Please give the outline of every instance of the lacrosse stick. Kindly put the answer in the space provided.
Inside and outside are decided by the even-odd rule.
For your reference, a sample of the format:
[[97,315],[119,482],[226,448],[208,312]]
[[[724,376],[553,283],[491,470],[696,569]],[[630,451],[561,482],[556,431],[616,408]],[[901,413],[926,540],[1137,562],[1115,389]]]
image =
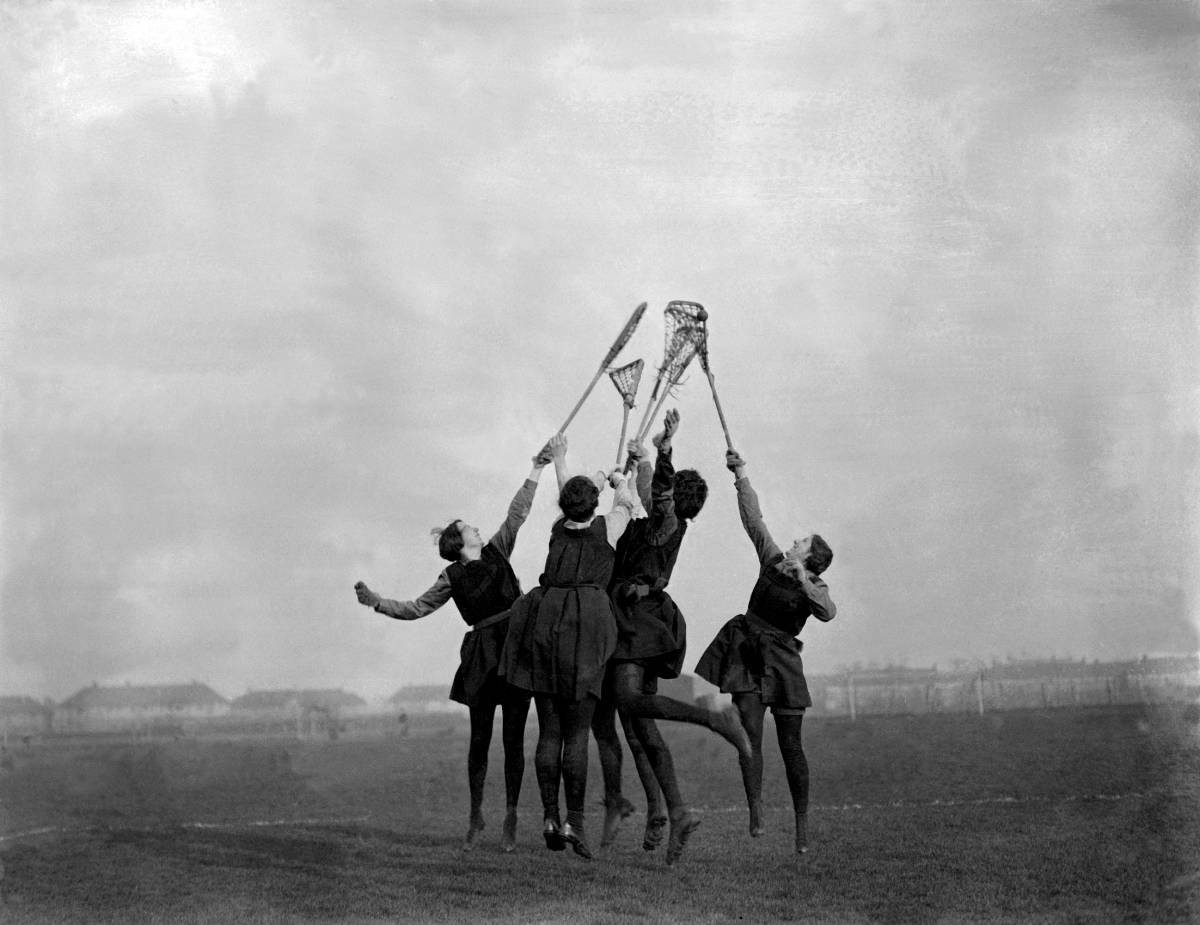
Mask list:
[[[689,309],[673,308],[673,306],[688,304],[671,302],[664,313],[664,352],[662,364],[659,368],[644,415],[635,434],[640,443],[644,438],[657,407],[665,398],[665,392],[660,396],[665,382],[668,392],[673,379],[676,383],[682,372],[679,362],[685,367],[695,353],[695,322]],[[691,353],[684,358],[684,353],[690,349]]]
[[647,303],[641,303],[634,311],[600,364],[599,368],[593,378],[559,430],[559,434],[563,434],[596,384],[631,337],[647,307]]
[[727,449],[733,450],[733,445],[715,384],[715,380],[710,365],[707,338],[708,330],[706,324],[708,313],[704,308],[696,303],[686,303],[695,306],[695,311],[694,315],[698,324],[698,353],[701,366],[707,377],[714,402],[727,445]]
[[[695,303],[672,301],[667,307],[664,313],[666,339],[664,353],[664,361],[642,421],[636,434],[639,443],[643,441],[667,397],[679,383],[687,366],[695,356],[699,346],[698,338],[702,333],[699,325],[697,311],[704,312],[703,308]],[[665,382],[666,387],[659,395],[659,388]]]
[[630,410],[633,408],[644,364],[643,359],[639,359],[615,370],[609,370],[609,375],[623,400],[623,418],[617,456],[616,466],[620,466],[622,453],[624,449]]
[[658,400],[654,405],[652,411],[646,418],[640,430],[635,436],[639,444],[643,442],[653,423],[657,418],[668,397],[674,393],[682,378],[684,372],[698,351],[697,332],[695,328],[689,328],[670,364],[667,379],[667,384]]

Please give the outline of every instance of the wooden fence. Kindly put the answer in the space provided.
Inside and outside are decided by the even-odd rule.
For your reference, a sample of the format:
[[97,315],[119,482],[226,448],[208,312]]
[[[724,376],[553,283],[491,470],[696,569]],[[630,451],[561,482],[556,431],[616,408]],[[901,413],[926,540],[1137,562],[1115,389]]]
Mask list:
[[1073,706],[1165,702],[1200,702],[1200,676],[1191,673],[1172,676],[1091,676],[1024,678],[989,677],[986,672],[969,675],[881,679],[877,676],[852,674],[811,678],[809,684],[814,703],[814,712],[836,715],[909,714],[1000,711],[1014,709],[1044,709]]

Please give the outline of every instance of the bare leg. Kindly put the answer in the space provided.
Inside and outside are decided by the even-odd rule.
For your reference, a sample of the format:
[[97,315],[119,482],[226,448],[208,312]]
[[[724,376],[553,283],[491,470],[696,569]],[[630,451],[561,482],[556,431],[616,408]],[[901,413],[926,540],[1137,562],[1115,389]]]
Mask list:
[[803,712],[796,714],[775,715],[777,736],[792,799],[796,822],[795,839],[795,853],[802,854],[807,853],[807,813],[809,798],[809,770],[801,739]]
[[754,838],[763,835],[765,831],[761,798],[763,767],[762,741],[765,706],[757,693],[733,694],[733,700],[750,741],[752,751],[749,762],[742,765],[743,782],[748,802],[750,819],[749,824],[750,833]]
[[544,822],[543,831],[547,847],[553,850],[563,850],[566,844],[562,841],[559,808],[559,795],[563,744],[561,723],[553,697],[537,693],[534,698],[539,724],[539,736],[535,754],[535,769],[544,811]]
[[524,749],[524,735],[531,698],[529,693],[509,686],[505,692],[501,701],[503,722],[502,730],[505,759],[506,812],[501,841],[502,850],[509,852],[515,849],[517,821],[517,811],[525,766]]
[[468,829],[462,845],[462,850],[469,851],[475,846],[477,836],[482,832],[486,824],[482,814],[482,807],[492,729],[497,702],[495,698],[489,697],[470,707],[470,741],[468,755],[468,778],[471,808]]

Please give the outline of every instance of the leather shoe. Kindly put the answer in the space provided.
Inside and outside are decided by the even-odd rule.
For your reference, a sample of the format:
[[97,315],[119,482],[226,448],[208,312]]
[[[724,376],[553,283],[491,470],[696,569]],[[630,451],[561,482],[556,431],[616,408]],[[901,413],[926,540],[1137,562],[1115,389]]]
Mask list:
[[569,822],[562,825],[561,834],[562,839],[571,845],[576,854],[586,859],[591,859],[593,856],[589,847],[587,844],[582,827],[578,827],[572,826]]
[[552,819],[546,819],[544,823],[543,833],[546,846],[549,850],[556,851],[561,851],[565,849],[566,845],[559,823]]

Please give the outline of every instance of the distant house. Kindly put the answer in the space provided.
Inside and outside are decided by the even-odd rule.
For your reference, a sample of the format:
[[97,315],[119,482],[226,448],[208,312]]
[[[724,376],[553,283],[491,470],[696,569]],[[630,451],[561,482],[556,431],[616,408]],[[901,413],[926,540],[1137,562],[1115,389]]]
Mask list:
[[386,702],[398,712],[424,713],[436,712],[451,713],[467,712],[467,707],[449,699],[450,684],[446,683],[433,685],[408,685],[399,689]]
[[0,696],[0,732],[6,735],[10,733],[20,735],[24,735],[51,731],[54,713],[54,707],[48,702],[44,703],[27,696]]
[[250,691],[232,701],[231,710],[236,716],[281,717],[316,712],[343,716],[363,712],[367,706],[365,700],[357,695],[338,689],[282,689]]
[[148,723],[206,719],[226,715],[229,711],[229,702],[206,684],[194,682],[180,685],[129,685],[105,687],[97,684],[82,689],[61,703],[56,712],[56,725],[63,730],[109,729]]
[[300,736],[328,734],[332,738],[337,738],[338,732],[345,728],[344,719],[367,713],[367,702],[357,695],[340,689],[279,689],[250,691],[232,701],[231,716],[240,722],[249,722],[273,727],[281,723],[289,730]]

